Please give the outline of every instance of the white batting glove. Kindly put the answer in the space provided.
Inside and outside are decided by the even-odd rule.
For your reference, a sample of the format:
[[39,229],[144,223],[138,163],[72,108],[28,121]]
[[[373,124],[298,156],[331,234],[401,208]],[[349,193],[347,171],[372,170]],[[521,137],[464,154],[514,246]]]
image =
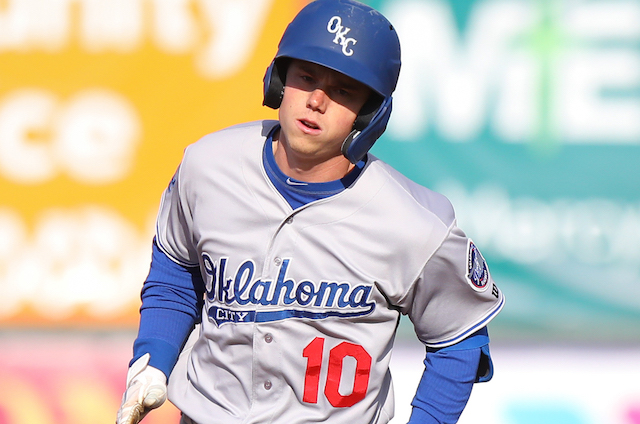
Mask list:
[[154,367],[147,365],[151,356],[147,353],[134,362],[128,370],[127,379],[127,388],[123,396],[122,402],[117,414],[116,424],[138,424],[147,413],[151,410],[157,408],[163,404],[167,397],[167,379],[163,372]]

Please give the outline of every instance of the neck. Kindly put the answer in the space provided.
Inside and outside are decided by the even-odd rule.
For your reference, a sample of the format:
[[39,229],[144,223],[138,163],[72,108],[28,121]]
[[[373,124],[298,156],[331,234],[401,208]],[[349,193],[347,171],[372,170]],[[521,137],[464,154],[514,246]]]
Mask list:
[[327,182],[340,179],[350,172],[354,166],[348,159],[341,154],[329,158],[301,157],[288,150],[287,146],[278,140],[274,140],[272,145],[275,161],[282,172],[286,175],[297,180],[308,182]]

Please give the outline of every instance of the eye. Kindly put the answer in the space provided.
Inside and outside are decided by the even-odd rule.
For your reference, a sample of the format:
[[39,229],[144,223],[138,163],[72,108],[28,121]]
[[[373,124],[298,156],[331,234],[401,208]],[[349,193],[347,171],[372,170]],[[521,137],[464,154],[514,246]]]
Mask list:
[[340,99],[343,101],[348,100],[352,98],[354,94],[352,90],[348,88],[337,86],[332,91],[336,99]]
[[297,77],[297,81],[299,81],[300,87],[303,88],[308,89],[314,86],[316,80],[314,76],[308,72],[299,72],[296,77]]

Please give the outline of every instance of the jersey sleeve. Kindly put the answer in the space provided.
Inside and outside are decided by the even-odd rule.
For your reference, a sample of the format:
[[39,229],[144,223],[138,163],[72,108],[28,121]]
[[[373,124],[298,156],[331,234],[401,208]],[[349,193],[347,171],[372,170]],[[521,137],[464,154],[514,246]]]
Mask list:
[[193,240],[193,222],[189,202],[187,188],[185,187],[183,175],[187,166],[185,162],[187,158],[185,151],[185,157],[167,187],[163,193],[156,223],[156,241],[160,249],[170,258],[177,263],[184,266],[195,266],[199,264],[198,255]]
[[504,305],[504,296],[493,281],[487,264],[476,245],[453,223],[443,241],[427,262],[414,285],[400,306],[408,315],[414,325],[417,336],[427,347],[439,348],[455,344],[488,324],[498,313]]

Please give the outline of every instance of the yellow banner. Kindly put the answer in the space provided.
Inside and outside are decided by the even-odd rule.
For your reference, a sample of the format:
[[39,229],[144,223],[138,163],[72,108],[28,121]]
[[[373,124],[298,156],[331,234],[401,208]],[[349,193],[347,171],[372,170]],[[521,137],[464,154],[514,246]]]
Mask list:
[[307,0],[5,0],[0,2],[0,239],[0,326],[130,326],[136,324],[140,288],[148,269],[155,216],[161,194],[180,161],[184,147],[208,133],[239,122],[276,117],[276,112],[262,106],[262,79],[286,25]]

